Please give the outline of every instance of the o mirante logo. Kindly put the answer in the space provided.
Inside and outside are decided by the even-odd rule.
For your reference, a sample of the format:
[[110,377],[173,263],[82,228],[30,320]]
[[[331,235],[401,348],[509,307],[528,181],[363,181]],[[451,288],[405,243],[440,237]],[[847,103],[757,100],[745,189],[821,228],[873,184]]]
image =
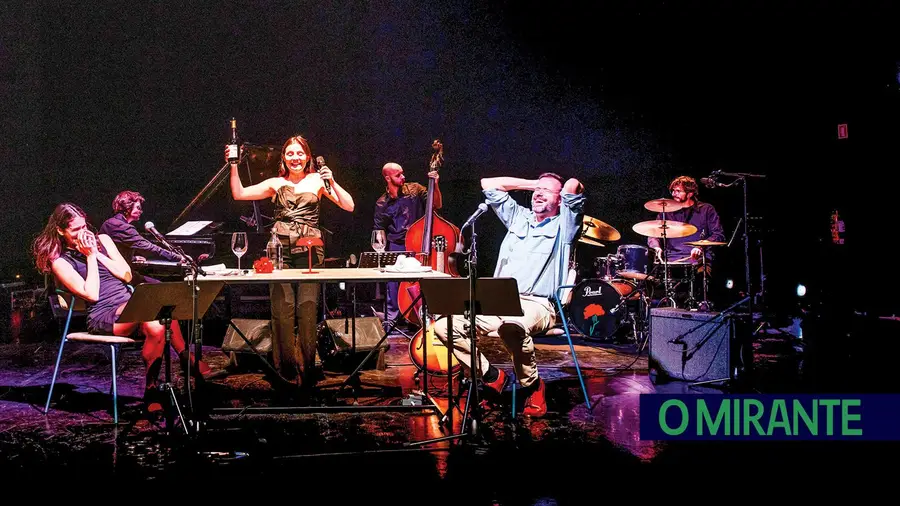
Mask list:
[[640,431],[642,440],[767,440],[806,440],[829,439],[854,440],[900,440],[900,395],[687,395],[643,394],[640,401]]

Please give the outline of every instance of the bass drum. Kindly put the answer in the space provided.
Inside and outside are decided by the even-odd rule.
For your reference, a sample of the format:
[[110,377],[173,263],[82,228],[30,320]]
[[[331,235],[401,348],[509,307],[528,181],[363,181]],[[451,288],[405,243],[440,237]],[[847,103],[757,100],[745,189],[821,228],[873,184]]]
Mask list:
[[626,280],[612,280],[588,279],[580,282],[572,289],[571,300],[568,306],[569,319],[574,326],[588,339],[606,340],[612,337],[622,325],[628,312],[628,300],[634,300],[639,296],[634,283]]

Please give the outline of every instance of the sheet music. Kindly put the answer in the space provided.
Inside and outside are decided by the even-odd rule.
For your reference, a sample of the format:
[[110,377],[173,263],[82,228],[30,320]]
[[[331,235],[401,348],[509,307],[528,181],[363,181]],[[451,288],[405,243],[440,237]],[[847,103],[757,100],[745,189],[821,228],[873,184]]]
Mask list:
[[168,236],[190,236],[195,234],[213,222],[211,221],[189,221],[174,230],[166,234]]

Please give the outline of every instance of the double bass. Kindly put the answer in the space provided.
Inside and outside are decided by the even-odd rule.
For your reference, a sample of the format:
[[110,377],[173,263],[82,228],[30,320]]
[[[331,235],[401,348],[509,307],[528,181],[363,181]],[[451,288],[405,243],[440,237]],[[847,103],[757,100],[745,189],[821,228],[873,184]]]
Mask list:
[[[462,246],[460,229],[436,213],[433,205],[434,179],[429,178],[425,214],[411,225],[406,235],[405,246],[408,251],[414,252],[424,265],[430,265],[433,271],[450,273],[448,252],[458,251]],[[455,357],[447,364],[447,349],[433,333],[433,325],[429,325],[428,339],[424,335],[424,330],[420,329],[410,342],[410,355],[415,365],[421,370],[423,366],[423,357],[427,354],[428,374],[454,374],[460,369]],[[398,291],[398,308],[408,321],[421,327],[421,303],[417,301],[414,308],[407,312],[420,293],[419,282],[407,282],[400,283]],[[443,145],[439,139],[435,139],[432,144],[433,153],[429,165],[430,171],[439,171],[443,165]]]

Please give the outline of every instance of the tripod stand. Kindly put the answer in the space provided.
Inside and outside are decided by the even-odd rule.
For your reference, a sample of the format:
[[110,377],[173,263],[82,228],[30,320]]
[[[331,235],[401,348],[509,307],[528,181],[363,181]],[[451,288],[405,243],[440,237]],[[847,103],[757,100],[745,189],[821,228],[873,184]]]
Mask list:
[[[173,411],[177,411],[177,418],[181,420],[185,435],[190,435],[189,427],[199,428],[199,422],[195,425],[183,413],[172,382],[171,360],[170,351],[173,324],[177,325],[178,320],[192,320],[195,327],[200,317],[205,314],[225,283],[221,281],[190,285],[180,282],[169,282],[154,284],[139,284],[117,321],[124,323],[135,322],[144,322],[157,320],[165,327],[165,344],[163,353],[165,372],[165,382],[159,386],[169,403],[166,413],[166,431],[171,435],[176,420]],[[186,342],[185,348],[188,364],[187,371],[191,370],[189,346]],[[185,380],[185,388],[190,396],[190,375]],[[192,401],[189,406],[193,409]]]
[[[416,446],[437,442],[472,437],[476,440],[480,438],[479,424],[482,419],[479,404],[477,388],[477,379],[482,371],[478,371],[477,330],[476,316],[524,316],[519,298],[518,285],[514,278],[477,278],[476,268],[471,263],[471,255],[468,278],[432,279],[424,279],[420,281],[425,297],[437,314],[446,315],[449,321],[454,314],[466,316],[471,355],[468,380],[459,386],[467,388],[466,403],[461,433],[428,440],[406,443],[405,446]],[[452,328],[448,323],[448,340],[453,341]],[[471,411],[471,425],[466,429],[467,419]],[[448,414],[453,408],[452,404],[448,409]]]

